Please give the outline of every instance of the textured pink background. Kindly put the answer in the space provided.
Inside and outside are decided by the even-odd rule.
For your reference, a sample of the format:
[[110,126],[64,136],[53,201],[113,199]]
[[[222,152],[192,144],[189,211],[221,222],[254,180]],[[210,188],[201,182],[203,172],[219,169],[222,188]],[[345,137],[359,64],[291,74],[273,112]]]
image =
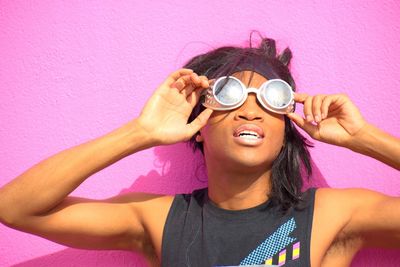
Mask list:
[[[85,1],[0,1],[0,141],[0,186],[9,181],[37,162],[60,151],[105,134],[138,115],[147,98],[169,73],[178,68],[188,59],[198,53],[223,45],[245,45],[251,29],[256,29],[277,40],[280,50],[289,45],[294,54],[292,70],[300,90],[311,94],[346,92],[359,107],[368,121],[397,136],[400,130],[399,100],[400,90],[400,3],[395,1],[200,1]],[[200,156],[193,154],[182,144],[155,148],[135,154],[92,176],[71,194],[92,198],[106,198],[127,190],[168,193],[187,192],[206,185]],[[10,229],[0,224],[0,266],[144,266],[142,259],[133,253],[113,251],[89,251],[67,248],[44,239]],[[312,152],[319,179],[333,187],[359,187],[368,188],[399,197],[400,173],[374,160],[344,149],[324,144],[316,144]],[[360,252],[352,266],[398,266],[400,251],[378,251]]]

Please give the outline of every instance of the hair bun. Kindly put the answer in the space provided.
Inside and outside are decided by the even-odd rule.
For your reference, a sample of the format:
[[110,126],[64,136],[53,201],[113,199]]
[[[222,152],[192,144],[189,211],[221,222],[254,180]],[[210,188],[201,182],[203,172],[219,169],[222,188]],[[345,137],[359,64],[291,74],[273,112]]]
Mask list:
[[292,58],[292,53],[290,49],[288,48],[287,48],[278,56],[278,60],[286,66],[288,66],[289,65]]
[[263,38],[260,44],[259,48],[263,54],[267,56],[267,57],[274,58],[276,57],[276,44],[275,40],[268,38]]

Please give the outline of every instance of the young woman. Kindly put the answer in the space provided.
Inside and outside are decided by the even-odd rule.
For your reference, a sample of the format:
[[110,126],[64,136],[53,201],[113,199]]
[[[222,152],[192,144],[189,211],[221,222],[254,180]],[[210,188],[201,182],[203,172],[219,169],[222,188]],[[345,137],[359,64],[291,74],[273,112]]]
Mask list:
[[[237,266],[241,265],[326,266],[349,266],[357,251],[365,247],[383,247],[400,248],[400,199],[364,189],[348,189],[312,188],[302,193],[301,167],[311,172],[306,139],[299,134],[294,124],[303,129],[315,140],[341,146],[375,158],[400,170],[400,140],[378,129],[364,120],[357,108],[346,95],[310,95],[293,93],[295,85],[288,68],[292,56],[289,49],[276,56],[275,40],[264,38],[258,48],[223,47],[193,58],[183,68],[169,75],[147,102],[139,117],[99,138],[61,152],[37,164],[0,189],[0,221],[9,227],[37,235],[70,247],[89,249],[114,249],[138,251],[144,254],[153,266]],[[137,193],[130,193],[99,201],[68,196],[72,191],[93,174],[123,158],[143,149],[159,145],[171,144],[188,140],[204,154],[208,176],[208,188],[197,190],[190,194],[167,196]],[[292,112],[296,104],[304,110],[304,118]]]

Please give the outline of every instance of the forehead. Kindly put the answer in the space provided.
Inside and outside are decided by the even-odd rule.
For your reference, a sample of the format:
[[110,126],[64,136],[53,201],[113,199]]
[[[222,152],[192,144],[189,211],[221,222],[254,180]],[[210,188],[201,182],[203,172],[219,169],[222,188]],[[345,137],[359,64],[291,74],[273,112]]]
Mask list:
[[232,76],[233,76],[241,80],[242,82],[248,86],[255,87],[257,87],[264,83],[264,82],[268,80],[267,78],[256,72],[248,70],[244,71],[242,71],[233,73]]

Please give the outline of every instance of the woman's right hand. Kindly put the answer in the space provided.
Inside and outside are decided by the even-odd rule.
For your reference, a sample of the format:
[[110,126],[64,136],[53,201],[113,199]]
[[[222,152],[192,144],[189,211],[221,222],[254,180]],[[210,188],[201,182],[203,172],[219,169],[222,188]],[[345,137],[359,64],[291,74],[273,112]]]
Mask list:
[[205,125],[212,112],[212,109],[206,109],[194,120],[188,124],[188,119],[194,107],[199,100],[201,92],[205,89],[209,87],[209,80],[204,76],[199,76],[190,69],[179,69],[171,74],[157,89],[147,102],[136,122],[140,128],[144,130],[149,136],[152,141],[152,145],[166,145],[188,140]]

